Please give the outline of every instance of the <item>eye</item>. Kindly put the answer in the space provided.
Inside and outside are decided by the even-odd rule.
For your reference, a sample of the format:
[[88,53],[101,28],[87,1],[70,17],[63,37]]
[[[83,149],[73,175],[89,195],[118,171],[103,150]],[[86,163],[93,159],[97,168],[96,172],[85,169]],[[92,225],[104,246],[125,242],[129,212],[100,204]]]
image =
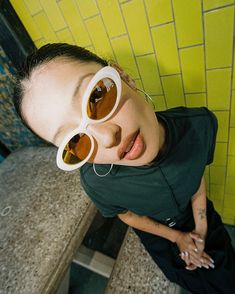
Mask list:
[[100,101],[106,93],[107,91],[106,87],[103,87],[99,85],[96,85],[95,89],[93,91],[90,96],[90,103],[94,103],[94,104]]

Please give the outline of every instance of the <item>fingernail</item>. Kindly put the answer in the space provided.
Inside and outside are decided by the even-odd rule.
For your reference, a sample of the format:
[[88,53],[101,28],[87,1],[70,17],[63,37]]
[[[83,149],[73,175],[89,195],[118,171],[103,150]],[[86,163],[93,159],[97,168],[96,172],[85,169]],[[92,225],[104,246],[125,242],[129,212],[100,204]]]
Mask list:
[[185,252],[185,256],[187,257],[188,256],[188,252]]
[[208,265],[204,265],[205,268],[209,269],[209,266]]
[[205,241],[202,239],[198,239],[199,242],[203,243]]
[[198,252],[198,249],[196,248],[193,250],[196,252]]
[[214,263],[214,260],[212,259],[209,260],[213,263]]
[[215,268],[214,264],[210,264],[210,267]]
[[183,251],[181,254],[181,255],[183,258],[185,254],[184,253]]

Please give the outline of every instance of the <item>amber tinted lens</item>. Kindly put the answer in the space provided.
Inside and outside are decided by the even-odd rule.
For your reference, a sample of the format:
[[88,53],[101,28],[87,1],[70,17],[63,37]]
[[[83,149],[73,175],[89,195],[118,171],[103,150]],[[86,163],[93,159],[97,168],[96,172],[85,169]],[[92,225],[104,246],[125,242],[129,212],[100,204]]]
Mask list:
[[76,164],[84,160],[88,155],[91,149],[91,139],[85,134],[78,134],[74,136],[70,139],[70,140],[66,145],[64,149],[62,157],[63,157],[63,161],[67,164]]
[[89,99],[88,102],[87,109],[87,113],[89,118],[94,120],[98,120],[103,118],[107,116],[112,110],[114,108],[117,97],[117,89],[116,85],[113,80],[109,78],[105,78],[101,80],[100,80],[93,89]]

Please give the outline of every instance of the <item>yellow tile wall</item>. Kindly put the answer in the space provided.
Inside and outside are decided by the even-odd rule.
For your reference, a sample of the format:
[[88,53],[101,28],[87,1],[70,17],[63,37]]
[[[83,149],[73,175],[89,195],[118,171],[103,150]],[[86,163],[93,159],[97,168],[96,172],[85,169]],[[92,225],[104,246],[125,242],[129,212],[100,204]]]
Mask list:
[[128,73],[132,75],[139,87],[147,91],[152,96],[156,110],[163,110],[167,108],[184,105],[189,107],[206,106],[214,112],[218,119],[219,126],[214,161],[205,171],[207,192],[226,223],[235,224],[235,77],[234,16],[234,0],[144,0],[20,0],[10,0],[18,15],[37,47],[50,42],[67,42],[83,46],[106,58],[115,60],[123,66]]

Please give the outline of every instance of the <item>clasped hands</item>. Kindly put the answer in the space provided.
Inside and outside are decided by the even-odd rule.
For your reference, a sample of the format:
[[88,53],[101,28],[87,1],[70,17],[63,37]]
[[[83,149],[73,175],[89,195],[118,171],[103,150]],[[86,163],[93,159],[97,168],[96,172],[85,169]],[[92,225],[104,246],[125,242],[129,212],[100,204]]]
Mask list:
[[205,239],[201,237],[198,233],[194,232],[183,232],[179,231],[179,234],[176,240],[176,243],[181,253],[180,254],[181,259],[186,263],[186,269],[189,270],[195,270],[198,266],[199,268],[203,267],[207,269],[215,267],[213,259],[204,251],[205,245]]

